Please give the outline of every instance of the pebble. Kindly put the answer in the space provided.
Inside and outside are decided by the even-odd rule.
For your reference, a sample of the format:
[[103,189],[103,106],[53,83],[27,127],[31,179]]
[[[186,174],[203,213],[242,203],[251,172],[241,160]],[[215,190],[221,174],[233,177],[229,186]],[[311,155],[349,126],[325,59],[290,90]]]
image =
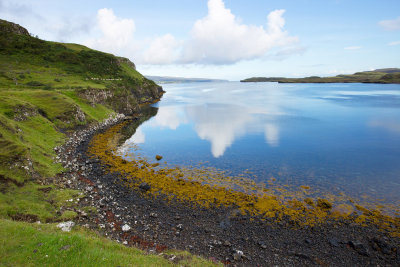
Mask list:
[[236,251],[233,255],[234,260],[237,261],[241,259],[244,255],[244,253],[242,251],[238,250],[236,250]]
[[126,232],[130,230],[132,228],[127,224],[126,224],[122,226],[122,231]]
[[370,254],[367,247],[362,243],[358,241],[350,241],[347,243],[361,255],[366,256],[370,256]]
[[328,240],[329,244],[334,247],[339,247],[340,245],[339,246],[339,242],[336,238],[332,238]]

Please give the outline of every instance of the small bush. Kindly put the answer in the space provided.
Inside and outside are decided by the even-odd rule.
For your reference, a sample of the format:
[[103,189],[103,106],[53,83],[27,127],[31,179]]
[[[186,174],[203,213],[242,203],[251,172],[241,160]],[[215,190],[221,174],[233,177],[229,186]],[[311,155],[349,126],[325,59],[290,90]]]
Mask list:
[[26,85],[31,86],[44,86],[44,84],[40,82],[36,81],[31,81],[27,83],[26,84]]
[[5,111],[4,114],[9,118],[13,118],[14,116],[14,112],[12,111]]

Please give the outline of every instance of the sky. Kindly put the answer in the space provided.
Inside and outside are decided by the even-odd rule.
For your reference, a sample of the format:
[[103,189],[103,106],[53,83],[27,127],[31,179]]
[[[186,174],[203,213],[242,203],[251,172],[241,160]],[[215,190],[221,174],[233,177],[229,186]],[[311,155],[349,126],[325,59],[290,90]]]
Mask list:
[[83,44],[91,48],[130,58],[142,74],[164,76],[210,78],[236,80],[257,76],[271,77],[282,76],[289,77],[328,76],[389,67],[400,67],[400,0],[394,0],[256,0],[158,0],[146,1],[132,0],[98,1],[56,0],[0,0],[0,18],[14,22],[28,29],[30,33],[42,39],[54,41]]

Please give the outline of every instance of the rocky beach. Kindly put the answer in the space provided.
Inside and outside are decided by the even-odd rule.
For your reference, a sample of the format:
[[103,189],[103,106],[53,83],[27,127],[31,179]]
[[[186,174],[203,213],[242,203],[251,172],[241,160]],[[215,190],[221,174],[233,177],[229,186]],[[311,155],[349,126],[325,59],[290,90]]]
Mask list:
[[[111,126],[126,120],[138,120],[138,117],[128,118],[120,115],[101,124],[74,132],[63,146],[56,148],[58,159],[68,171],[57,176],[54,181],[46,181],[63,187],[82,190],[85,194],[84,198],[77,199],[77,205],[73,209],[78,215],[76,223],[94,230],[111,239],[129,246],[136,246],[146,250],[150,253],[161,254],[167,249],[187,250],[194,254],[200,255],[227,266],[398,266],[400,262],[399,238],[389,236],[379,228],[371,225],[365,226],[346,220],[327,220],[323,223],[313,226],[301,226],[294,224],[290,218],[284,218],[279,221],[243,213],[233,205],[229,207],[219,206],[205,208],[178,201],[168,201],[162,196],[153,196],[147,193],[151,186],[145,182],[134,188],[128,188],[124,182],[127,178],[119,173],[110,173],[107,166],[88,152],[90,141],[95,135],[105,131]],[[179,262],[179,257],[168,256],[171,261]],[[92,206],[92,211],[78,208]]]

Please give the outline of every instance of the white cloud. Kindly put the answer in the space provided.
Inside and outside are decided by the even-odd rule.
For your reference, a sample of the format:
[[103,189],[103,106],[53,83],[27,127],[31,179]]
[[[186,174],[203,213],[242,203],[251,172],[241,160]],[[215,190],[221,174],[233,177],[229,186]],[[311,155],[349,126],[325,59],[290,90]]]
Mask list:
[[389,20],[384,20],[379,22],[379,25],[385,30],[389,31],[400,30],[400,17],[395,18],[397,19]]
[[97,13],[97,24],[102,34],[100,38],[88,40],[84,43],[91,47],[101,50],[118,54],[121,54],[121,51],[125,51],[125,55],[129,53],[134,42],[133,37],[135,30],[135,22],[131,19],[123,19],[116,17],[112,9],[102,8]]
[[191,38],[184,44],[182,62],[187,63],[220,64],[228,64],[243,60],[248,60],[264,56],[272,48],[290,45],[297,42],[299,38],[290,36],[287,32],[283,30],[285,23],[283,16],[284,10],[276,10],[270,13],[267,18],[267,27],[242,24],[239,20],[230,10],[226,8],[222,0],[208,0],[208,15],[205,17],[195,22],[191,32]]
[[155,65],[174,64],[199,64],[203,65],[216,64],[233,64],[239,61],[259,58],[263,57],[267,58],[276,57],[283,58],[293,54],[302,53],[305,49],[297,45],[298,38],[290,35],[284,30],[285,20],[283,16],[285,10],[276,10],[268,13],[266,26],[247,25],[242,23],[230,10],[226,8],[223,0],[208,0],[208,15],[196,21],[192,28],[190,37],[186,40],[178,40],[170,34],[159,36],[146,40],[138,40],[134,38],[135,24],[132,19],[117,18],[112,9],[100,9],[97,14],[97,26],[101,35],[97,38],[93,38],[85,42],[89,47],[129,57],[139,64]]
[[390,46],[395,46],[400,45],[400,41],[394,41],[387,44]]
[[348,50],[358,50],[362,48],[361,46],[348,46],[350,47],[346,47],[343,49]]
[[147,64],[169,64],[175,62],[178,57],[180,42],[175,39],[171,34],[167,34],[161,37],[158,37],[152,41],[148,49],[144,53],[142,63]]

